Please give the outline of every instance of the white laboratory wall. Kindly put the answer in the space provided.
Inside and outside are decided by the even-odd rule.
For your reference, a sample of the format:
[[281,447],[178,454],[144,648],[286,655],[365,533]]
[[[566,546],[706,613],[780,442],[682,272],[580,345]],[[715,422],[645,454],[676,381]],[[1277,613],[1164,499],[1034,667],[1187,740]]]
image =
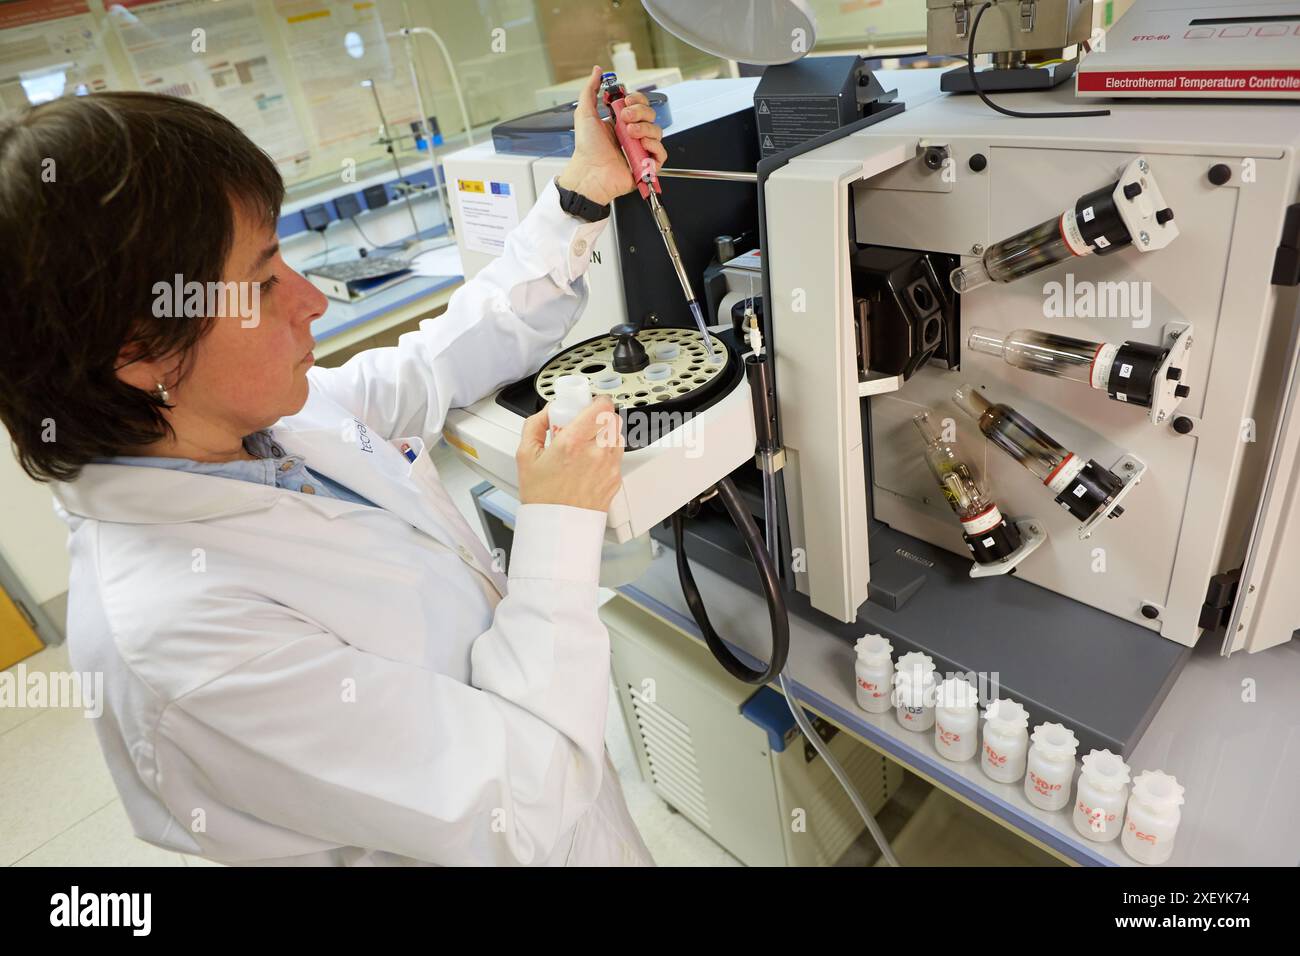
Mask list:
[[48,486],[34,481],[23,471],[13,453],[7,432],[0,432],[4,437],[4,451],[0,455],[0,554],[36,603],[43,604],[68,590],[69,562],[66,548],[67,526],[54,514],[52,495]]

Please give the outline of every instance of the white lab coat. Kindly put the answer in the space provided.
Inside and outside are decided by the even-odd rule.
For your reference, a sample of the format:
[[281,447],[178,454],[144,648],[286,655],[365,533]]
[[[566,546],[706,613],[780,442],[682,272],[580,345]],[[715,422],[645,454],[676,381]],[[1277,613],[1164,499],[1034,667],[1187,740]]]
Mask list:
[[[566,506],[523,504],[518,513],[508,583],[442,486],[429,454],[449,408],[466,405],[535,369],[554,350],[585,304],[587,251],[602,227],[564,215],[552,184],[506,242],[505,253],[455,293],[445,314],[402,336],[397,347],[363,352],[338,369],[313,368],[306,407],[270,430],[284,451],[378,504],[380,509],[228,478],[131,465],[89,464],[77,481],[53,486],[59,512],[72,527],[68,652],[76,670],[104,672],[105,708],[96,732],[137,836],[157,845],[233,864],[649,864],[604,747],[610,643],[597,614],[597,574],[605,514]],[[396,447],[403,438],[422,450],[412,465]]]

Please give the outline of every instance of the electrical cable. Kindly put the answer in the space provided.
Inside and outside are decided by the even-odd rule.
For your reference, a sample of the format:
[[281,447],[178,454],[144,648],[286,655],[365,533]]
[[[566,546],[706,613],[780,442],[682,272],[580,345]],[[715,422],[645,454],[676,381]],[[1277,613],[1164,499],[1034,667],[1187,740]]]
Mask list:
[[[750,512],[729,477],[720,480],[714,488],[743,538],[757,570],[767,600],[772,638],[772,654],[766,670],[759,672],[739,661],[724,644],[711,624],[701,596],[690,569],[685,547],[684,522],[689,506],[680,509],[671,517],[679,579],[687,605],[711,652],[729,673],[747,683],[766,684],[774,675],[799,729],[825,762],[859,814],[886,862],[895,868],[901,865],[879,825],[843,768],[835,758],[798,703],[792,686],[784,672],[789,646],[789,617],[775,564],[780,554],[776,475],[766,468],[763,473],[763,502],[766,540],[761,536]],[[765,439],[760,439],[760,446],[765,447]],[[760,342],[754,351],[760,354]]]
[[901,867],[900,863],[878,823],[862,799],[841,765],[834,759],[802,709],[795,701],[793,689],[789,684],[786,676],[783,672],[779,678],[780,686],[800,729],[825,761],[828,767],[850,799],[863,821],[886,862],[892,867]]
[[349,220],[365,242],[374,249],[398,248],[404,245],[404,241],[392,242],[385,244],[378,244],[369,238],[361,227],[356,216],[352,216]]
[[732,654],[713,627],[690,568],[684,541],[684,519],[687,508],[680,509],[671,516],[678,574],[686,603],[710,650],[726,670],[739,680],[752,684],[765,684],[776,677],[784,667],[788,652],[789,623],[784,598],[774,565],[752,516],[731,480],[724,477],[715,486],[718,495],[744,539],[748,551],[758,571],[769,610],[772,649],[766,669],[759,671],[749,667]]
[[324,248],[320,251],[304,258],[301,262],[311,262],[323,256],[326,256],[326,265],[328,262],[328,256],[332,251],[327,234],[328,226],[333,223],[328,223],[325,229],[311,231],[319,232],[324,242]]
[[1072,111],[1054,111],[1030,112],[1014,110],[1000,106],[992,101],[980,86],[974,64],[976,33],[981,19],[985,11],[991,7],[996,0],[986,0],[976,13],[971,25],[968,41],[967,70],[973,90],[988,107],[1001,114],[1016,118],[1060,118],[1106,116],[1110,115],[1110,109]]
[[[821,756],[855,807],[885,860],[892,867],[902,866],[882,830],[840,763],[836,760],[797,702],[793,688],[783,670],[779,677],[779,683],[788,705],[800,729]],[[777,506],[774,474],[764,472],[764,513],[767,530],[767,548],[774,559],[779,552]]]

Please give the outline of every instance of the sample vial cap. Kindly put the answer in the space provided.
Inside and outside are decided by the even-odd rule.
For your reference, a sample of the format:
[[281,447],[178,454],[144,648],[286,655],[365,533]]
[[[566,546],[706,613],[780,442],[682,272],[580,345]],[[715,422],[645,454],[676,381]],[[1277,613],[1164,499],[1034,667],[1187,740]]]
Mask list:
[[1045,722],[1035,727],[1030,736],[1034,748],[1049,758],[1060,759],[1073,759],[1077,753],[1078,741],[1073,731],[1061,724],[1052,722]]
[[878,634],[867,634],[855,641],[855,647],[858,659],[866,664],[878,666],[888,663],[893,651],[892,644],[889,640]]
[[1119,790],[1130,782],[1130,769],[1120,756],[1113,753],[1107,749],[1094,750],[1082,758],[1082,772],[1092,785],[1104,790]]
[[955,710],[973,708],[978,706],[978,690],[968,681],[961,678],[948,678],[941,682],[936,689],[935,701],[937,707]]
[[1158,770],[1145,770],[1133,780],[1133,797],[1140,802],[1156,808],[1174,808],[1183,804],[1185,788],[1179,784],[1174,776]]
[[1010,699],[996,699],[990,705],[984,715],[989,724],[999,730],[1008,732],[1028,728],[1028,713],[1020,703]]
[[590,383],[586,376],[578,374],[563,375],[557,379],[555,385],[555,399],[568,404],[583,405],[590,404],[591,398]]
[[916,677],[923,679],[930,676],[936,670],[936,665],[930,656],[918,651],[913,651],[900,656],[895,665],[895,671],[905,679],[912,679]]

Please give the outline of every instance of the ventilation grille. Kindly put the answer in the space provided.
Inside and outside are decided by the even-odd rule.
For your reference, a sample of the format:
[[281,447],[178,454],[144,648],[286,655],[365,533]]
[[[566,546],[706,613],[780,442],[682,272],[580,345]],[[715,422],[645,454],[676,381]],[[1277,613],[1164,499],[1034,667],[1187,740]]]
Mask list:
[[[849,797],[822,761],[818,759],[820,773],[815,773],[816,788],[808,798],[810,820],[819,825],[811,827],[831,864],[844,852],[862,830],[863,824]],[[887,766],[882,755],[866,746],[858,745],[834,754],[870,810],[875,814],[883,805],[891,792],[886,778]]]
[[711,827],[706,794],[700,778],[689,726],[655,703],[644,700],[637,688],[629,684],[627,690],[651,773],[652,783],[665,799],[703,828]]
[[[787,840],[790,864],[804,866],[832,865],[854,841],[864,826],[850,800],[820,756],[809,762],[805,758],[803,746],[787,749],[778,762],[778,772],[782,781],[782,814],[788,820],[793,807],[806,810],[807,831]],[[894,777],[901,778],[901,772],[877,752],[841,734],[829,742],[829,748],[872,813],[877,814],[898,784]]]

